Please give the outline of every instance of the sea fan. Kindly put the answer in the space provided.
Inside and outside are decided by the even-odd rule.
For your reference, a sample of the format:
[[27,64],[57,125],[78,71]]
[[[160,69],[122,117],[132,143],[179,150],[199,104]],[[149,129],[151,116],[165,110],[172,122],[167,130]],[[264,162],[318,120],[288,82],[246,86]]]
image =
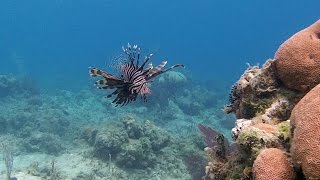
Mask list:
[[[99,69],[98,68],[90,67],[89,74],[93,77],[99,76],[104,78],[104,79],[96,81],[96,86],[97,84],[99,89],[115,89],[115,91],[107,96],[108,98],[114,95],[117,97],[111,102],[117,105],[125,105],[135,100],[139,94],[145,102],[147,99],[147,95],[151,93],[149,85],[152,79],[174,68],[179,67],[184,67],[183,63],[174,65],[167,69],[163,70],[162,69],[167,63],[167,61],[162,61],[157,67],[153,67],[151,63],[147,64],[152,56],[154,54],[150,54],[145,57],[143,62],[140,66],[140,55],[141,49],[137,45],[131,46],[129,43],[126,49],[123,46],[123,51],[125,55],[125,59],[124,63],[119,65],[120,76],[118,77],[115,76]],[[148,66],[145,68],[146,64]]]

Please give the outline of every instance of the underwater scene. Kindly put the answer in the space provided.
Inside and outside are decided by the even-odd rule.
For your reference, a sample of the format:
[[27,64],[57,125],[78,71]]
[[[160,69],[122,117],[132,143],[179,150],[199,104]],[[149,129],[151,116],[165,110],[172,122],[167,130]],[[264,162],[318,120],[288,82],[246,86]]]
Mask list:
[[0,0],[0,180],[291,180],[320,180],[320,1],[313,0],[304,2],[284,0],[256,1],[252,0],[242,1],[186,0],[182,1],[156,0],[53,0],[49,1],[41,0]]

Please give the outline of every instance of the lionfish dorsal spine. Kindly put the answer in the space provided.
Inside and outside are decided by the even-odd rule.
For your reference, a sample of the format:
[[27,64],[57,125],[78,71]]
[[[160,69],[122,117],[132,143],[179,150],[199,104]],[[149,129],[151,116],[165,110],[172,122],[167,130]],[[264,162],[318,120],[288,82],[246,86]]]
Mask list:
[[149,63],[147,67],[147,69],[152,69],[153,68],[153,64],[151,63]]
[[[94,77],[99,76],[103,77],[104,79],[96,81],[95,85],[97,85],[99,89],[115,89],[111,94],[107,95],[108,98],[114,95],[116,96],[112,103],[114,103],[118,106],[123,106],[137,99],[137,96],[141,96],[146,102],[147,98],[147,95],[151,93],[149,86],[149,83],[151,83],[153,78],[172,69],[176,67],[185,67],[181,64],[177,64],[167,69],[162,70],[166,65],[168,61],[162,61],[159,65],[155,67],[149,62],[153,54],[149,54],[149,55],[145,57],[143,63],[139,66],[141,54],[140,48],[136,45],[131,46],[128,42],[127,47],[122,47],[123,52],[125,56],[124,57],[125,62],[121,62],[118,67],[121,74],[118,77],[108,73],[96,68],[90,68],[89,74]],[[146,64],[148,66],[145,68]]]
[[149,56],[146,56],[143,63],[139,68],[139,70],[141,70],[142,71],[146,63],[150,60],[153,55],[154,54],[149,54]]
[[149,80],[156,77],[157,76],[158,76],[164,73],[173,69],[173,68],[180,67],[184,67],[184,65],[182,64],[177,64],[175,65],[174,65],[169,68],[164,70],[160,70],[155,73],[150,73],[148,77],[147,76],[146,80]]

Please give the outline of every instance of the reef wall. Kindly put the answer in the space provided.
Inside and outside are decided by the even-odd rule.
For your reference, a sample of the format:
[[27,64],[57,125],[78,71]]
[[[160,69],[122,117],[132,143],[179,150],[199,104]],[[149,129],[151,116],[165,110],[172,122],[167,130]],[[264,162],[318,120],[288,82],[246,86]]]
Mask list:
[[209,161],[205,169],[206,173],[205,179],[281,179],[285,180],[298,178],[315,179],[320,179],[320,106],[320,75],[320,19],[318,21],[297,33],[290,38],[281,45],[275,54],[274,59],[269,59],[262,67],[256,66],[250,66],[248,68],[232,88],[229,98],[230,103],[223,109],[227,113],[234,113],[237,119],[234,127],[232,130],[232,136],[234,141],[233,148],[227,154],[226,158],[221,160],[215,152],[218,147],[205,148]]

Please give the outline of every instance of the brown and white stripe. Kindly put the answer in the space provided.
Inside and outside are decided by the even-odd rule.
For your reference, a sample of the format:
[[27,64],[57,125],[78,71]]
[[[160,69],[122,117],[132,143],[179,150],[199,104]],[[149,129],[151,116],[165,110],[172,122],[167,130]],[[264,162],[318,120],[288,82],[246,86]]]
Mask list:
[[150,93],[149,83],[151,79],[176,67],[185,67],[181,64],[174,65],[167,69],[162,70],[166,65],[168,61],[162,61],[158,66],[154,67],[150,62],[145,69],[144,67],[149,61],[153,55],[152,53],[145,57],[144,61],[141,66],[139,65],[140,55],[140,48],[136,45],[132,46],[128,44],[127,48],[123,48],[127,61],[124,63],[119,65],[119,69],[121,74],[120,77],[116,77],[106,72],[96,68],[90,68],[89,72],[90,76],[95,77],[99,76],[104,78],[104,79],[96,81],[95,85],[97,85],[99,89],[117,89],[106,97],[112,97],[114,94],[116,97],[112,102],[118,105],[125,105],[132,101],[135,101],[139,94],[146,102],[146,95]]

